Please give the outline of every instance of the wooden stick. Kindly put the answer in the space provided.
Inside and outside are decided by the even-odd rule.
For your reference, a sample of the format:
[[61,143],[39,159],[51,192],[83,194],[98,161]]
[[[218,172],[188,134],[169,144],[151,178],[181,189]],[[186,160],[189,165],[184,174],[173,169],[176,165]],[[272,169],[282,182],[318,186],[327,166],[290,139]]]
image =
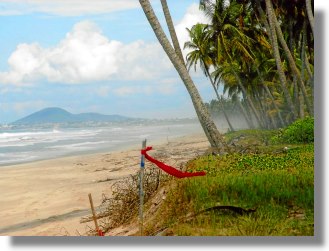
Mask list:
[[90,193],[87,195],[89,196],[89,200],[90,204],[93,217],[93,218],[95,225],[97,233],[98,235],[99,233],[99,227],[97,221],[97,219],[93,203],[92,197]]
[[[143,179],[145,164],[145,156],[143,155],[141,155],[141,163],[140,168],[141,166],[140,173],[139,183],[140,197],[140,201],[139,216],[140,220],[139,222],[140,232],[140,236],[143,236],[143,208],[144,200],[143,183]],[[145,149],[146,147],[146,138],[142,143],[142,149]]]

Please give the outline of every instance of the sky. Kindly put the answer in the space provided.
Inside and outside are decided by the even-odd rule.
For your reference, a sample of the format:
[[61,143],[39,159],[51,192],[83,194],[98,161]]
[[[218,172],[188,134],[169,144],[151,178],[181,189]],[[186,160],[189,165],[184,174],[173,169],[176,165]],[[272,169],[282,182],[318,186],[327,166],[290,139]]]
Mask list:
[[[68,16],[38,11],[31,9],[23,15],[27,11],[22,5],[21,10],[5,5],[5,1],[0,1],[0,73],[9,72],[10,66],[7,61],[20,43],[30,44],[36,42],[46,48],[53,48],[60,43],[71,30],[76,23],[83,20],[92,20],[110,40],[114,39],[126,44],[141,39],[147,43],[156,42],[153,34],[143,18],[143,14],[138,8],[114,13],[102,14],[90,14],[83,16]],[[196,239],[192,239],[185,243],[185,250],[200,250],[201,244],[203,250],[241,250],[242,245],[246,251],[253,250],[284,250],[291,251],[310,250],[310,246],[316,250],[327,250],[329,245],[323,230],[328,229],[328,217],[321,217],[329,207],[328,200],[323,196],[329,192],[327,182],[329,173],[326,168],[329,164],[328,155],[328,149],[329,135],[326,130],[329,124],[329,96],[328,80],[328,65],[327,61],[329,57],[327,46],[329,40],[328,36],[329,18],[329,0],[316,0],[315,5],[316,11],[323,17],[315,23],[324,22],[320,27],[315,48],[324,50],[316,52],[316,70],[318,66],[321,70],[316,72],[315,79],[321,82],[320,86],[324,89],[317,92],[315,103],[317,109],[315,114],[316,118],[316,145],[316,173],[317,181],[315,189],[317,193],[319,213],[316,220],[319,224],[316,233],[315,242],[310,241],[309,245],[303,241],[299,244],[295,241],[290,241],[286,239],[281,242],[276,239],[263,239],[255,245],[241,238],[230,243],[226,241],[223,246],[213,238],[207,246]],[[0,80],[0,121],[10,121],[15,118],[38,108],[38,106],[24,109],[33,100],[33,93],[43,86],[43,90],[38,97],[49,105],[57,105],[62,98],[69,100],[65,91],[76,86],[63,83],[59,84],[39,80],[36,86],[23,86],[6,83]],[[23,250],[42,250],[46,248],[50,250],[90,250],[90,245],[71,243],[66,245],[62,243],[58,244],[48,239],[41,244],[34,244],[30,241],[0,236],[0,245],[2,250],[9,251],[16,250],[26,243]],[[176,24],[181,22],[188,9],[195,1],[178,1],[168,0]],[[119,246],[111,245],[112,250],[130,249],[133,244],[135,250],[154,250],[153,246],[147,244],[143,245],[135,245],[134,241],[124,240]],[[103,89],[109,88],[107,100],[104,99],[104,112],[108,113],[112,112],[111,103],[115,96],[110,90],[115,90],[111,83],[105,81]],[[141,28],[137,29],[121,30],[122,25],[137,25],[137,21],[130,24],[129,20],[134,14],[139,17]],[[49,101],[43,96],[51,86],[59,93],[54,97],[54,101]],[[85,107],[75,106],[68,101],[62,105],[75,111],[81,111],[88,108],[88,102],[84,103]],[[100,19],[111,19],[110,17],[122,19],[114,27],[109,21],[100,23]],[[182,88],[181,97],[185,97],[189,112],[193,114],[188,98]],[[205,87],[200,89],[204,98],[210,97]],[[156,250],[167,250],[169,245],[157,245]],[[171,245],[174,250],[182,250],[182,246],[177,242],[177,246]],[[97,250],[108,250],[108,246],[97,245]],[[174,87],[180,90],[182,84],[177,80]],[[75,92],[80,88],[86,88],[87,84],[79,84]],[[163,95],[173,103],[176,98]],[[92,82],[87,90],[94,90],[95,86]],[[182,8],[172,9],[176,4],[182,4]],[[19,3],[19,0],[13,0],[6,3]],[[81,97],[72,94],[72,100]],[[140,106],[150,101],[138,102]],[[159,5],[157,5],[157,13],[160,13]],[[173,78],[177,79],[176,74],[172,73]],[[97,100],[102,96],[93,96]],[[129,111],[121,110],[128,115]],[[141,114],[137,109],[132,111]],[[16,104],[16,109],[10,108]],[[38,32],[30,33],[36,29]],[[143,98],[150,98],[148,95]],[[38,1],[34,1],[36,6]],[[36,36],[38,40],[32,37]],[[7,106],[5,110],[3,105]],[[134,109],[133,105],[130,109]]]
[[[9,123],[46,107],[61,107],[73,113],[92,112],[107,114],[118,114],[126,116],[144,118],[183,118],[196,116],[192,103],[184,85],[157,40],[137,0],[95,0],[91,1],[77,0],[0,0],[0,123]],[[198,7],[199,0],[167,0],[181,46],[189,39],[186,29],[199,22],[204,23],[209,22]],[[202,72],[191,69],[191,75],[205,102],[215,97],[208,80],[203,76]],[[152,5],[165,31],[167,31],[160,1],[152,0]],[[184,56],[189,52],[183,51]]]

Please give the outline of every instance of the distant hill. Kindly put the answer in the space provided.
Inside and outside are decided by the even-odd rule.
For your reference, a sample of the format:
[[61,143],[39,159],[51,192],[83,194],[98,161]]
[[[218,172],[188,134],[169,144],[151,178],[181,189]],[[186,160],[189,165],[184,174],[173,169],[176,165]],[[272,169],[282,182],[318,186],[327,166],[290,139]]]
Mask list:
[[91,121],[96,122],[118,122],[130,120],[131,118],[126,117],[118,115],[106,115],[95,113],[87,113],[73,114],[61,108],[53,107],[49,108],[46,108],[39,111],[31,114],[27,116],[12,123],[13,124],[31,124],[54,123],[59,123],[82,122],[87,122]]

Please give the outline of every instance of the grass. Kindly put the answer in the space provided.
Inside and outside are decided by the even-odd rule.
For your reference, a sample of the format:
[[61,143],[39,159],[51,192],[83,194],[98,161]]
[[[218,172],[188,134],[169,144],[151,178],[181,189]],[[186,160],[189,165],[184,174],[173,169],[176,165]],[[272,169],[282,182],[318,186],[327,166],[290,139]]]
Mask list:
[[[152,223],[147,226],[149,233],[155,232],[157,229],[168,228],[171,235],[197,236],[201,235],[214,236],[265,236],[272,235],[277,236],[314,235],[314,144],[289,145],[287,150],[270,152],[269,149],[284,149],[285,145],[272,145],[264,148],[268,138],[273,136],[273,132],[269,131],[258,132],[254,130],[231,133],[225,136],[229,141],[244,134],[243,141],[250,143],[257,141],[262,142],[262,146],[258,148],[257,153],[240,154],[236,153],[220,156],[209,155],[200,157],[187,163],[188,170],[203,170],[207,171],[207,176],[173,181],[172,189],[156,215],[156,224]],[[231,211],[220,210],[197,214],[202,210],[217,205],[230,205],[248,209],[252,208],[257,210],[247,215],[239,215]]]

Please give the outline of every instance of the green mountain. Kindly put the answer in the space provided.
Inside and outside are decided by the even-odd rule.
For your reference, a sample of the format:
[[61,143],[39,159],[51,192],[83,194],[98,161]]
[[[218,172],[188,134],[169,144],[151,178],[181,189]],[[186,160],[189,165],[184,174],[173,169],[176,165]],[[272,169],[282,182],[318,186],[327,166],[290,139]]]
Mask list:
[[50,108],[46,108],[39,111],[31,114],[12,123],[13,124],[31,124],[54,123],[61,123],[84,122],[91,122],[89,121],[98,122],[118,122],[130,120],[131,118],[126,117],[119,115],[106,115],[95,113],[89,113],[73,114],[61,108],[52,107]]

